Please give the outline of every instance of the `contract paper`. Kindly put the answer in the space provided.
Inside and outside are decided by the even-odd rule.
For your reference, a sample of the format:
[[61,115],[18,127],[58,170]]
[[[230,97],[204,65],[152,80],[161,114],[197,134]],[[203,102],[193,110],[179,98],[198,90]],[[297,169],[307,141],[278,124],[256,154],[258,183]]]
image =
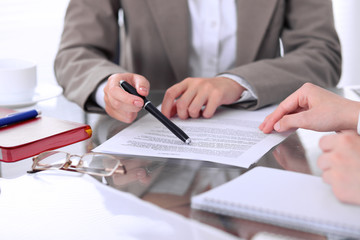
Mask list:
[[265,117],[273,111],[276,106],[273,106],[254,111],[229,108],[219,108],[215,115],[209,119],[202,118],[182,120],[178,118],[170,119],[183,130],[190,137],[192,141],[190,145],[185,144],[149,113],[93,150],[99,152],[118,154],[137,155],[170,158],[175,158],[208,161],[247,168],[252,164],[258,160],[273,147],[285,139],[291,132],[281,134],[277,133],[265,134],[260,131],[258,127]]

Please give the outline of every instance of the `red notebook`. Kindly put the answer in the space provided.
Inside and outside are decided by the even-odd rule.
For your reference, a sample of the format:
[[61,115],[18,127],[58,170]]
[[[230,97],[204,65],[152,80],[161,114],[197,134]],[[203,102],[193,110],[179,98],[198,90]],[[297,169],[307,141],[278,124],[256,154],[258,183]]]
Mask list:
[[[52,150],[58,148],[68,145],[90,138],[92,134],[91,126],[85,124],[73,122],[43,116],[39,116],[36,118],[8,126],[0,127],[0,161],[7,162],[13,162],[27,158],[48,150]],[[13,113],[15,111],[8,109],[0,108],[0,117]]]

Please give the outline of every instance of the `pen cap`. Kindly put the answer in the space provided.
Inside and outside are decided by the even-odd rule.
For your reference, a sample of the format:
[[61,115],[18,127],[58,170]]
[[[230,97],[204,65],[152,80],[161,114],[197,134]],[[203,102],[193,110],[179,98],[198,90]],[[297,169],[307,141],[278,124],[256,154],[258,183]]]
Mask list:
[[32,100],[34,95],[37,82],[36,71],[36,67],[35,63],[29,61],[18,59],[0,59],[0,104],[6,105],[7,104],[26,102]]

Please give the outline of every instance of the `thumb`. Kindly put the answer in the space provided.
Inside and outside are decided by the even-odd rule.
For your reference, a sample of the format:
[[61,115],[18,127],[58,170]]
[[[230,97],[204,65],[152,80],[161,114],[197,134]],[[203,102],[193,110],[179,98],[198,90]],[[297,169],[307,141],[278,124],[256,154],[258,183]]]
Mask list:
[[303,120],[305,119],[307,114],[305,112],[301,112],[299,113],[298,113],[287,115],[283,117],[277,122],[276,122],[274,126],[274,130],[278,132],[282,132],[286,131],[290,129],[297,128],[306,128],[306,126],[304,124],[305,121]]

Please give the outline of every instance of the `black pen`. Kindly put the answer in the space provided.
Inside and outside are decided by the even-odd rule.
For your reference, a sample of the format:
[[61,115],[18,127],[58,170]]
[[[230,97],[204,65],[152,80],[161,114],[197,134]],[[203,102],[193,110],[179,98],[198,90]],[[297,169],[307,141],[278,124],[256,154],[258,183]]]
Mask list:
[[175,135],[186,144],[190,144],[192,140],[188,137],[186,133],[177,126],[165,116],[145,97],[140,95],[132,85],[123,80],[121,80],[119,84],[124,90],[131,94],[141,97],[144,101],[144,103],[143,108],[146,110],[156,118],[163,124]]

